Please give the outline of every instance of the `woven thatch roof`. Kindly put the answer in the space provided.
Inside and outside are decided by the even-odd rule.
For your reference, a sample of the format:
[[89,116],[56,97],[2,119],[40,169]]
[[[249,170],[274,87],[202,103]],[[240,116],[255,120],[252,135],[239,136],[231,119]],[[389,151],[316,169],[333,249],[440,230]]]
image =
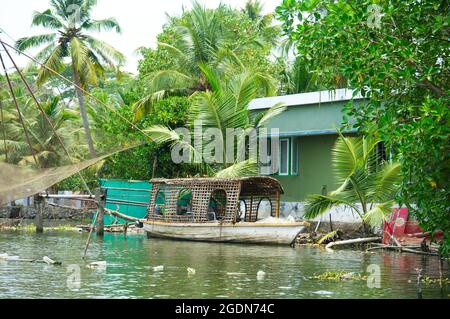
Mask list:
[[171,179],[152,179],[151,184],[163,184],[168,185],[192,187],[193,186],[203,184],[207,184],[212,186],[216,185],[220,188],[223,188],[224,182],[232,184],[237,183],[241,183],[241,196],[262,195],[269,195],[279,193],[284,195],[284,191],[280,183],[275,179],[271,177],[244,177],[240,178],[193,178]]

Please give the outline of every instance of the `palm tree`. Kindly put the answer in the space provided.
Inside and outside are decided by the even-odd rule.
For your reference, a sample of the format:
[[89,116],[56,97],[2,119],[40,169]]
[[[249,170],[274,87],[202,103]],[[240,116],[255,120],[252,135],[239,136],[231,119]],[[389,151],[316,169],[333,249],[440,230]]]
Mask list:
[[275,25],[272,25],[273,17],[272,13],[264,15],[263,12],[263,6],[259,0],[247,0],[243,9],[242,10],[245,15],[256,25],[260,32],[265,42],[272,44],[272,46],[276,46],[278,44],[278,40],[281,34],[280,33],[281,30],[279,26]]
[[319,86],[316,84],[317,80],[317,76],[314,74],[308,71],[305,64],[299,59],[296,59],[292,65],[288,65],[283,73],[285,88],[286,94],[292,94],[305,93],[315,91],[319,89]]
[[114,18],[95,20],[91,18],[91,11],[98,1],[94,0],[50,0],[50,8],[42,12],[34,12],[31,26],[38,26],[50,29],[51,33],[27,37],[19,39],[16,44],[17,49],[23,51],[30,48],[44,47],[36,56],[37,60],[42,61],[45,66],[40,68],[36,82],[41,85],[54,75],[49,69],[62,73],[67,67],[65,59],[70,60],[70,68],[75,85],[75,90],[78,98],[81,117],[83,122],[86,140],[91,157],[95,157],[96,153],[90,130],[89,121],[85,106],[83,92],[79,88],[87,89],[88,84],[96,84],[99,76],[103,76],[105,66],[112,68],[122,64],[125,60],[124,56],[110,45],[88,34],[88,32],[114,30],[120,34],[120,27]]
[[243,12],[247,14],[251,20],[255,21],[259,21],[263,18],[263,14],[262,13],[263,7],[260,1],[258,0],[247,0],[244,7]]
[[[253,116],[248,109],[248,105],[256,96],[259,89],[263,87],[269,92],[274,89],[274,85],[270,78],[258,73],[243,69],[240,73],[231,75],[228,81],[222,80],[221,74],[203,64],[201,68],[203,74],[212,89],[205,92],[197,92],[191,98],[190,116],[187,122],[188,127],[192,130],[197,120],[202,122],[202,130],[199,134],[210,128],[214,128],[220,131],[225,146],[227,142],[227,129],[241,129],[242,136],[238,136],[238,140],[244,141],[243,137],[251,129],[258,129],[264,126],[268,120],[284,111],[285,107],[278,104],[266,111]],[[220,162],[208,165],[203,162],[199,165],[207,175],[214,175],[218,177],[232,177],[258,174],[257,160],[252,158],[241,160],[235,158],[227,163]],[[190,160],[201,161],[202,157],[192,145],[184,140],[182,134],[165,126],[154,126],[145,130],[157,144],[169,144],[173,147],[178,146],[190,151]],[[219,154],[223,160],[227,159],[226,147],[223,147],[223,154]],[[209,141],[204,141],[203,149]]]
[[172,24],[176,35],[175,39],[172,39],[172,43],[160,42],[158,44],[159,48],[163,49],[178,62],[169,69],[162,69],[151,73],[145,78],[148,84],[146,96],[135,104],[135,111],[136,119],[140,119],[144,114],[149,112],[154,102],[168,95],[189,95],[197,91],[204,91],[208,89],[208,84],[202,76],[199,67],[199,63],[209,64],[213,63],[220,44],[223,40],[224,36],[220,21],[225,8],[222,4],[215,10],[208,10],[198,2],[194,0],[192,10],[183,13],[182,18],[169,17],[171,26]]
[[223,4],[213,10],[207,9],[198,2],[194,0],[192,9],[183,13],[181,17],[170,17],[169,25],[172,29],[174,35],[166,42],[158,42],[158,48],[164,50],[175,63],[169,68],[157,70],[146,76],[147,90],[146,96],[134,105],[136,121],[150,111],[154,102],[169,95],[189,96],[196,92],[203,92],[211,89],[210,84],[201,69],[202,65],[218,70],[225,70],[231,67],[241,68],[242,64],[238,57],[238,53],[248,46],[261,47],[264,39],[251,39],[251,41],[237,41],[235,31],[227,29],[224,22],[227,18],[237,13]]
[[314,218],[324,213],[333,207],[342,205],[350,208],[360,216],[366,233],[370,232],[368,226],[379,226],[391,213],[394,200],[399,188],[400,176],[400,164],[396,162],[384,162],[380,164],[381,159],[376,151],[376,147],[380,141],[375,137],[344,137],[339,131],[339,137],[332,151],[332,161],[335,179],[341,186],[336,190],[326,195],[313,194],[307,198],[305,208],[305,218]]
[[[59,144],[58,135],[67,145],[74,132],[70,126],[70,124],[78,119],[75,111],[66,109],[58,97],[40,103],[46,115],[45,116],[37,110],[30,99],[26,100],[19,92],[15,92],[19,93],[18,99],[23,107],[23,112],[26,128],[30,138],[31,147],[25,139],[23,130],[17,114],[10,107],[4,113],[4,122],[7,139],[3,142],[6,142],[6,149],[1,149],[0,154],[8,152],[8,162],[11,163],[25,166],[29,165],[44,168],[55,167],[64,164],[64,153],[61,147],[58,147]],[[52,130],[45,117],[49,119],[55,129],[56,135]],[[38,161],[36,165],[34,158]]]

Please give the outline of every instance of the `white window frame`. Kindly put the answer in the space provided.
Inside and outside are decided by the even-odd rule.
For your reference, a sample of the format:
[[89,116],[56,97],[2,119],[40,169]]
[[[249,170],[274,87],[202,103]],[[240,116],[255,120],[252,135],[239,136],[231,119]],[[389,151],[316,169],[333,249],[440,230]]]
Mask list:
[[[280,138],[279,142],[280,144],[279,150],[279,154],[278,159],[279,157],[279,164],[278,175],[281,176],[289,176],[290,170],[290,159],[291,147],[290,138]],[[281,172],[282,162],[281,160],[282,156],[282,146],[283,142],[286,142],[287,144],[286,151],[287,149],[288,154],[286,154],[287,165],[286,166],[286,172]]]
[[[297,137],[291,137],[290,142],[291,149],[290,172],[292,176],[298,176],[299,174],[299,141]],[[296,153],[294,149],[294,148],[296,145]],[[294,167],[296,167],[296,171],[294,171]],[[294,159],[294,157],[296,154],[296,159]]]

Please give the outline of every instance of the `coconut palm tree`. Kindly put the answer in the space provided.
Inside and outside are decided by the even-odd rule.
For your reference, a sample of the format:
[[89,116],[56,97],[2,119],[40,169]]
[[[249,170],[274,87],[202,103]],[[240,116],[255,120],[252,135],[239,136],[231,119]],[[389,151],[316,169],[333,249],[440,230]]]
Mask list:
[[93,31],[106,31],[113,30],[119,33],[122,29],[114,18],[95,20],[91,18],[92,9],[96,4],[97,0],[50,0],[50,8],[42,12],[34,12],[32,21],[32,25],[51,29],[51,33],[27,37],[19,39],[16,44],[17,49],[22,51],[31,48],[44,47],[36,56],[37,60],[42,61],[45,66],[40,68],[36,82],[41,85],[54,75],[49,69],[62,73],[68,66],[65,61],[68,61],[75,85],[75,90],[78,98],[81,117],[83,122],[86,140],[91,157],[95,157],[96,153],[90,130],[89,121],[85,106],[83,92],[79,88],[87,89],[89,84],[96,84],[99,76],[103,75],[105,67],[115,68],[124,62],[124,56],[110,45],[88,34]]
[[342,205],[351,209],[360,216],[366,233],[370,232],[368,226],[378,226],[390,215],[399,186],[400,180],[400,164],[396,162],[384,162],[376,152],[376,148],[380,141],[377,137],[370,136],[362,137],[345,137],[338,131],[340,135],[332,151],[332,161],[334,176],[340,187],[336,190],[326,195],[313,194],[306,199],[305,212],[305,218],[314,218],[324,213],[333,207]]
[[285,86],[284,91],[286,91],[286,94],[294,94],[312,92],[321,88],[317,85],[317,76],[314,74],[308,71],[305,64],[299,59],[296,59],[292,64],[288,64],[283,74],[284,82]]
[[276,25],[272,25],[273,17],[272,13],[264,15],[263,12],[263,6],[260,0],[247,0],[243,9],[242,10],[243,13],[248,16],[251,21],[255,24],[261,33],[263,39],[268,43],[270,43],[274,46],[278,45],[278,40],[280,36],[280,27]]
[[[46,101],[40,102],[46,116],[38,111],[30,99],[25,100],[19,92],[15,93],[19,93],[18,99],[23,107],[23,116],[28,134],[30,138],[31,147],[25,139],[23,130],[17,114],[10,105],[4,113],[5,137],[6,149],[1,149],[0,153],[4,155],[8,154],[8,162],[15,164],[27,166],[37,166],[40,168],[46,168],[53,167],[64,164],[65,155],[62,148],[59,144],[58,136],[68,144],[70,139],[74,132],[70,125],[71,121],[78,121],[78,117],[75,111],[66,109],[60,99],[56,97]],[[45,117],[49,119],[55,129],[56,135],[52,130]],[[34,158],[36,158],[37,164],[35,163]]]
[[[190,129],[194,131],[194,135],[201,134],[210,128],[219,129],[223,145],[227,145],[227,129],[241,129],[238,140],[246,142],[244,137],[250,129],[261,129],[268,120],[284,111],[285,107],[279,104],[275,105],[266,112],[262,112],[257,115],[252,115],[248,109],[248,105],[256,96],[258,91],[263,87],[269,92],[274,89],[274,84],[270,77],[244,69],[238,74],[230,75],[229,80],[224,81],[220,73],[202,64],[201,69],[212,90],[195,93],[191,98],[191,107],[187,124]],[[154,126],[145,130],[157,144],[169,144],[173,147],[177,146],[189,151],[191,161],[199,163],[200,168],[208,175],[214,175],[220,177],[232,177],[250,175],[256,175],[258,171],[257,161],[253,157],[242,160],[236,157],[231,160],[227,159],[226,147],[223,147],[223,154],[218,154],[224,162],[217,162],[209,165],[205,164],[202,157],[191,143],[184,141],[183,134],[164,126]],[[194,127],[201,120],[201,132],[195,132]],[[207,144],[211,141],[203,141],[202,150]]]
[[225,20],[237,13],[225,5],[221,4],[214,10],[207,9],[198,2],[194,0],[192,10],[183,12],[182,17],[169,17],[169,26],[172,30],[173,36],[165,42],[158,42],[158,48],[164,50],[175,63],[169,68],[157,70],[146,76],[147,87],[145,96],[134,105],[136,119],[142,118],[145,114],[150,112],[154,102],[169,95],[189,96],[196,92],[203,92],[211,89],[210,84],[201,69],[202,64],[218,70],[227,70],[231,67],[241,68],[242,64],[238,57],[238,53],[248,46],[262,47],[265,39],[261,37],[243,41],[236,36],[236,31],[226,27]]
[[178,62],[172,68],[158,70],[149,74],[146,78],[148,84],[146,96],[135,104],[135,111],[136,119],[140,119],[144,114],[149,112],[154,102],[168,95],[189,95],[197,91],[204,91],[209,89],[208,84],[200,71],[199,67],[199,63],[210,64],[216,59],[216,54],[225,36],[220,22],[225,6],[221,4],[216,10],[208,10],[198,2],[194,0],[192,11],[183,12],[182,18],[169,17],[169,22],[173,27],[176,37],[172,39],[172,43],[159,42],[158,46],[163,49]]

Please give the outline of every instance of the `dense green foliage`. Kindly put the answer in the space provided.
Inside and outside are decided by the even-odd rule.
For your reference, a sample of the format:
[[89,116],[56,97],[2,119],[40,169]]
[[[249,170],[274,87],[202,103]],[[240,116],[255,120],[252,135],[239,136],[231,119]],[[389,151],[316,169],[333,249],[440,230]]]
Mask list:
[[[153,143],[146,143],[146,144],[113,156],[106,161],[99,173],[103,178],[117,178],[135,180],[148,180],[154,177],[183,176],[195,174],[195,170],[193,167],[173,165],[170,155],[170,149],[166,147],[156,145]],[[187,115],[189,104],[188,99],[184,97],[169,97],[155,103],[152,115],[137,123],[138,127],[144,128],[153,125],[163,125],[173,128],[183,125]],[[133,139],[148,140],[142,134],[131,129],[127,123],[114,118],[114,114],[110,114],[109,121],[102,126],[102,130],[117,136],[124,135],[129,140]],[[133,118],[133,111],[131,105],[123,105],[120,110],[121,114],[131,121]]]
[[[202,138],[202,151],[201,155],[192,140],[187,143],[184,136],[166,125],[151,125],[146,131],[154,141],[161,145],[179,146],[188,155],[190,164],[202,162],[198,167],[204,175],[214,175],[220,177],[254,176],[258,174],[257,159],[250,156],[239,158],[237,149],[238,145],[245,142],[249,129],[259,129],[271,118],[283,112],[285,107],[281,105],[275,105],[270,109],[255,116],[251,114],[248,105],[256,96],[258,91],[263,88],[270,92],[272,82],[258,73],[252,72],[244,68],[239,73],[229,77],[227,81],[222,80],[217,71],[202,66],[203,75],[211,87],[211,90],[197,93],[190,98],[186,127],[195,135],[195,122],[199,120],[202,124],[200,135],[209,129],[217,129],[218,135],[210,139]],[[211,150],[211,154],[206,154],[207,145],[217,139],[224,145],[235,145],[233,158],[227,157],[227,147],[223,146],[221,152],[215,149]],[[239,142],[235,143],[235,136],[232,137],[232,141],[228,141],[228,129],[241,129],[236,137]],[[205,161],[205,156],[214,156],[214,161],[209,162]],[[248,147],[244,149],[248,151]]]
[[414,1],[380,1],[374,6],[372,1],[348,1],[284,0],[276,10],[278,17],[283,23],[284,32],[297,44],[297,56],[316,76],[322,85],[338,87],[343,85],[355,89],[369,100],[368,104],[348,105],[345,112],[357,119],[356,126],[363,132],[378,130],[385,142],[391,146],[402,165],[402,186],[401,201],[406,204],[418,219],[425,230],[433,232],[441,228],[445,233],[445,241],[441,251],[447,255],[450,251],[450,164],[450,153],[448,149],[450,133],[448,47],[448,18],[449,2],[440,0]]
[[281,72],[280,65],[270,59],[271,52],[279,35],[279,29],[271,25],[272,16],[261,16],[258,8],[247,6],[247,10],[237,10],[221,4],[217,9],[207,9],[197,2],[193,2],[193,9],[189,11],[184,11],[180,17],[169,17],[169,21],[163,28],[163,32],[158,35],[158,45],[156,49],[144,48],[140,50],[143,57],[139,64],[139,74],[144,92],[144,96],[135,106],[137,119],[141,118],[150,112],[154,101],[169,95],[188,96],[198,91],[206,91],[211,89],[210,84],[201,69],[205,66],[218,72],[222,71],[222,77],[226,78],[235,68],[237,73],[244,66],[256,73],[275,75]]

